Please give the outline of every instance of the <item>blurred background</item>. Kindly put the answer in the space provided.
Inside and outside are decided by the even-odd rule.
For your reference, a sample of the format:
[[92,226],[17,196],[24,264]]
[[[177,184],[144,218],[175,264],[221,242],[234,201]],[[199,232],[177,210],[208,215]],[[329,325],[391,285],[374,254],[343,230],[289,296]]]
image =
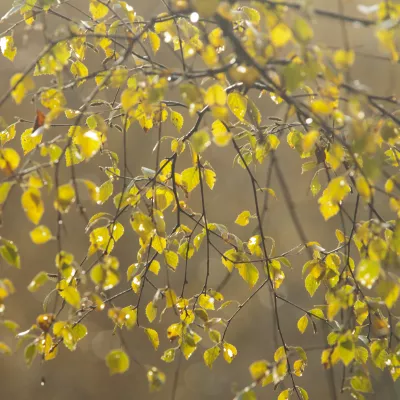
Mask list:
[[[229,367],[221,357],[215,363],[211,373],[203,363],[203,352],[212,344],[206,337],[188,362],[175,360],[171,365],[160,360],[163,351],[171,346],[166,338],[166,327],[176,320],[171,312],[164,316],[161,329],[157,324],[161,345],[156,353],[142,330],[122,331],[130,355],[142,365],[155,365],[167,374],[167,382],[161,393],[149,393],[144,369],[132,360],[130,370],[124,375],[110,377],[103,358],[109,351],[120,346],[119,338],[113,334],[111,322],[104,313],[93,313],[84,322],[90,332],[79,344],[74,353],[62,346],[56,359],[44,364],[37,359],[29,370],[25,365],[22,348],[12,357],[0,356],[0,398],[6,400],[134,399],[172,399],[174,377],[178,377],[175,400],[232,400],[235,388],[241,389],[252,381],[247,367],[257,359],[272,360],[276,348],[271,301],[266,287],[234,318],[225,340],[238,347],[238,355]],[[57,249],[56,241],[41,247],[32,244],[28,233],[33,227],[26,217],[20,204],[21,191],[13,190],[4,212],[0,235],[16,242],[21,252],[22,270],[16,270],[0,263],[0,277],[9,277],[15,284],[17,293],[7,300],[6,317],[18,322],[23,330],[29,328],[42,311],[42,303],[50,284],[32,295],[25,289],[38,271],[55,272],[54,259]],[[204,155],[218,173],[215,190],[206,192],[208,220],[227,225],[230,230],[245,239],[250,237],[255,226],[239,227],[232,222],[241,211],[254,209],[250,183],[246,171],[233,164],[234,152],[230,149],[211,146]],[[310,361],[302,377],[296,379],[297,384],[305,388],[312,399],[335,399],[328,380],[334,378],[337,398],[348,398],[338,393],[342,377],[341,367],[335,368],[333,374],[322,369],[319,359],[325,335],[322,325],[318,325],[318,335],[313,335],[310,326],[303,336],[297,331],[296,322],[304,313],[282,302],[278,305],[286,344],[305,347]],[[318,240],[327,250],[336,246],[334,228],[339,225],[337,219],[325,223],[319,213],[317,201],[307,190],[313,173],[301,174],[301,161],[296,152],[290,150],[283,137],[279,156],[280,164],[289,185],[294,205],[309,240]],[[350,43],[357,53],[351,77],[370,87],[376,95],[397,95],[399,91],[399,64],[392,64],[386,59],[378,57],[378,47],[372,29],[346,24]],[[265,234],[276,239],[277,254],[295,247],[300,241],[287,210],[278,182],[274,175],[271,186],[277,193],[279,201],[270,200],[264,223]],[[43,46],[43,33],[27,29],[16,29],[15,36],[18,52],[14,63],[0,57],[0,93],[8,90],[10,77],[31,63]],[[129,168],[135,176],[141,174],[141,166],[154,169],[155,157],[152,151],[157,139],[156,131],[145,132],[136,124],[128,132],[128,154]],[[286,279],[279,293],[307,310],[322,303],[321,292],[309,299],[300,272],[306,256],[292,257],[293,270],[285,270]],[[76,210],[72,209],[67,218],[63,241],[63,248],[82,258],[88,249],[88,240],[84,232],[85,223]],[[122,221],[126,229],[114,252],[121,262],[121,283],[112,294],[126,288],[125,269],[136,260],[137,238],[132,234],[127,214]],[[313,23],[317,42],[333,48],[343,47],[342,27],[336,20],[315,16]],[[392,383],[391,378],[373,369],[373,381],[376,391],[367,398],[383,400],[400,399],[400,385]],[[203,283],[205,274],[205,253],[200,252],[190,261],[188,293],[198,293]],[[0,110],[0,114],[9,124],[16,118],[34,119],[34,106],[27,100],[18,108],[9,100]],[[97,165],[109,165],[106,156],[98,156],[88,164],[77,166],[77,174],[100,184],[107,178]],[[233,299],[244,301],[251,292],[237,273],[228,283],[223,292],[226,300]],[[166,10],[161,0],[136,1],[126,0],[139,14],[147,18]],[[211,256],[211,273],[209,285],[214,288],[224,279],[226,271],[215,251]],[[284,110],[265,96],[257,102],[267,125],[269,116],[283,117]],[[79,9],[88,12],[88,1],[70,1],[78,9],[62,6],[56,11],[74,19],[86,19]],[[70,108],[78,108],[89,91],[83,87],[67,93]],[[56,232],[56,217],[51,208],[51,196],[48,196],[43,223]],[[122,135],[116,130],[110,130],[108,137],[109,148],[117,152],[122,150]],[[343,0],[346,15],[356,15],[358,4],[373,5],[373,0],[357,1]],[[311,3],[317,8],[338,11],[339,2],[335,0],[315,0]],[[137,296],[129,293],[116,300],[116,305],[136,304]],[[176,61],[169,51],[161,50],[157,58],[173,66]],[[276,398],[277,394],[269,387],[257,391],[260,399]],[[181,269],[171,275],[172,285],[179,289],[182,283]],[[52,17],[45,20],[50,31],[66,21]],[[0,336],[10,346],[16,345],[13,336],[2,328]],[[0,0],[0,15],[4,15],[12,6],[12,0]],[[99,211],[86,197],[82,198],[90,216]],[[196,210],[200,210],[197,190],[188,203]],[[266,163],[257,172],[260,182],[265,182],[266,168]],[[195,121],[187,116],[182,132],[187,132]],[[116,212],[110,199],[101,211]],[[142,303],[146,305],[154,293],[147,289]],[[172,125],[168,125],[165,135],[178,136]],[[0,24],[0,33],[8,28],[12,23],[8,20]],[[87,62],[89,69],[98,67],[98,58]],[[63,184],[70,178],[66,169],[61,172]],[[18,124],[17,134],[32,126]],[[355,200],[350,198],[345,204],[351,211]],[[235,310],[229,307],[224,310],[227,319]],[[205,116],[204,125],[212,124],[212,116]],[[54,136],[65,131],[56,129],[47,133]],[[162,147],[163,154],[169,154],[169,144]],[[181,164],[178,172],[189,166]],[[39,384],[44,376],[46,385]],[[17,136],[15,146],[20,150]],[[108,94],[110,101],[113,95],[111,90]]]

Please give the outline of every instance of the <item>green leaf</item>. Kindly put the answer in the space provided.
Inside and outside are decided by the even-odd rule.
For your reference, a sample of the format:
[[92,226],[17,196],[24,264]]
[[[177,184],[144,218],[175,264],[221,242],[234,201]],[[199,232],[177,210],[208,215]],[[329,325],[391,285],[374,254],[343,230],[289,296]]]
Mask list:
[[306,313],[305,315],[300,318],[297,323],[297,327],[300,332],[303,333],[304,333],[308,325],[308,317]]
[[203,356],[205,364],[211,369],[213,364],[219,356],[221,351],[221,349],[217,346],[213,346],[215,347],[210,348],[205,351]]
[[350,381],[350,384],[352,388],[358,392],[367,393],[372,393],[373,391],[372,385],[370,380],[369,377],[361,372],[359,372],[358,375],[352,377]]
[[149,328],[145,328],[145,332],[147,335],[149,339],[155,350],[157,350],[159,346],[159,337],[157,331],[156,331],[153,329]]
[[314,161],[310,161],[302,164],[302,175],[305,172],[313,170],[317,165],[318,164]]
[[313,37],[313,31],[308,22],[307,21],[300,17],[296,17],[294,24],[293,29],[294,34],[297,40],[304,43],[310,41]]
[[28,290],[31,292],[35,292],[48,281],[48,275],[46,272],[42,271],[35,276],[28,286]]
[[386,367],[386,363],[389,357],[388,355],[387,348],[388,344],[386,339],[382,340],[378,340],[371,342],[369,346],[370,348],[371,358],[376,367],[377,367],[383,371]]
[[152,392],[160,390],[163,385],[165,384],[166,378],[165,374],[159,370],[155,367],[153,367],[148,370],[147,375],[147,379],[149,384],[149,388],[150,392]]
[[33,342],[31,343],[25,347],[24,352],[25,363],[26,363],[28,367],[30,367],[34,360],[37,354],[37,346],[35,342]]
[[355,345],[353,341],[349,338],[345,337],[346,338],[340,340],[338,350],[339,348],[339,356],[340,358],[346,366],[350,364],[353,360],[355,357]]
[[303,399],[304,400],[309,400],[309,396],[307,392],[304,388],[300,387],[297,387]]
[[11,241],[1,238],[0,254],[5,261],[10,265],[15,267],[19,269],[20,267],[20,257],[19,255],[17,246]]
[[130,363],[129,356],[122,350],[113,350],[107,354],[106,359],[106,365],[107,365],[109,369],[110,375],[113,375],[118,373],[121,374],[125,372],[129,369]]
[[11,349],[8,345],[3,342],[0,342],[0,354],[11,355],[12,353]]
[[357,346],[355,352],[355,357],[356,361],[362,364],[366,364],[368,360],[369,354],[367,349],[363,347],[359,346]]
[[191,142],[194,150],[196,153],[201,153],[205,151],[211,144],[211,142],[209,134],[205,131],[199,131],[195,133],[194,133],[191,138]]
[[164,361],[168,363],[169,363],[173,362],[175,358],[175,354],[176,350],[173,348],[171,348],[166,350],[161,358]]

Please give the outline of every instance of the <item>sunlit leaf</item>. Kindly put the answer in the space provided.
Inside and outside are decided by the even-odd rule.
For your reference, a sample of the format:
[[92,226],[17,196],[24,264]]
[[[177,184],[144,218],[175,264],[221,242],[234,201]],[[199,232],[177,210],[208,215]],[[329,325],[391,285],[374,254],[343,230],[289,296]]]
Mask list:
[[125,372],[129,369],[130,364],[130,360],[128,355],[122,350],[113,350],[107,354],[106,359],[106,365],[107,365],[109,369],[110,375],[119,374],[121,374]]
[[53,237],[50,230],[47,226],[41,225],[35,228],[30,232],[30,236],[33,243],[38,244],[44,244],[46,243],[53,238]]
[[155,329],[145,328],[145,332],[147,335],[149,339],[155,350],[157,350],[159,346],[159,337],[157,331],[153,330]]

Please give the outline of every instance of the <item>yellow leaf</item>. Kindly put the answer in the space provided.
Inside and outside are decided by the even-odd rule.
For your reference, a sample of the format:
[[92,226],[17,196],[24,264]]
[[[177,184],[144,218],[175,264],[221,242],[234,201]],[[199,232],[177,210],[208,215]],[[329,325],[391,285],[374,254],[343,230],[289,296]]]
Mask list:
[[79,291],[74,287],[72,286],[67,286],[60,290],[59,289],[59,293],[62,298],[69,304],[78,309],[80,306],[81,299]]
[[204,169],[204,175],[206,183],[212,191],[216,181],[216,174],[213,170],[209,169]]
[[149,267],[149,271],[150,271],[156,275],[158,275],[160,268],[160,264],[157,260],[153,260],[150,265]]
[[174,125],[178,132],[180,132],[183,126],[184,120],[183,116],[179,113],[175,111],[172,110],[170,116],[172,124]]
[[399,54],[396,47],[395,38],[395,30],[393,29],[388,30],[384,29],[383,29],[376,31],[376,35],[383,48],[387,50],[391,53],[392,61],[397,62],[399,61]]
[[322,214],[326,220],[337,214],[341,208],[339,206],[351,190],[344,177],[339,176],[339,177],[332,179],[317,202],[320,204],[320,210]]
[[212,127],[213,140],[217,145],[218,146],[222,147],[227,146],[230,142],[232,136],[231,132],[229,132],[224,123],[219,120],[217,120],[213,122]]
[[282,47],[286,45],[292,38],[292,32],[288,26],[282,23],[280,23],[274,27],[271,32],[270,38],[272,43],[275,47]]
[[249,285],[251,287],[253,287],[257,282],[259,278],[259,272],[257,268],[251,263],[245,263],[241,264],[237,264],[239,273],[242,277]]
[[110,375],[113,375],[118,373],[121,374],[125,372],[129,369],[130,363],[129,357],[124,351],[120,350],[113,350],[107,354],[106,359],[106,363],[109,369]]
[[34,188],[32,188],[25,191],[21,197],[22,206],[28,218],[36,225],[39,223],[44,212],[44,204],[41,198],[41,194],[39,190]]
[[29,128],[22,133],[21,138],[21,145],[23,149],[25,155],[27,154],[38,146],[41,142],[43,134],[38,134],[35,132],[33,132],[33,128]]
[[355,56],[355,54],[353,50],[348,51],[340,49],[335,52],[333,58],[335,65],[338,69],[344,69],[348,68],[354,64]]
[[197,187],[200,182],[199,172],[197,166],[196,167],[192,167],[184,170],[181,175],[182,179],[182,182],[185,186],[187,191],[190,192],[196,187]]
[[102,135],[100,132],[93,130],[89,130],[76,137],[76,143],[79,145],[84,156],[88,159],[92,157],[99,151],[102,144]]
[[0,205],[4,204],[4,203],[8,197],[10,191],[14,183],[12,182],[5,182],[0,184]]
[[179,258],[177,254],[175,252],[166,250],[164,253],[164,258],[167,265],[174,270],[177,268],[179,262]]
[[249,224],[249,220],[251,216],[251,214],[250,212],[246,210],[239,214],[235,221],[235,223],[241,226],[245,226]]
[[58,187],[57,199],[55,200],[54,205],[55,209],[63,213],[64,213],[68,212],[69,208],[71,205],[75,200],[75,191],[72,185],[70,184],[65,184]]
[[323,115],[327,115],[332,114],[333,110],[332,102],[327,101],[325,100],[320,99],[313,101],[311,104],[311,108],[314,113]]
[[63,107],[66,103],[66,100],[62,91],[55,89],[52,88],[45,91],[41,93],[41,102],[43,106],[49,109],[54,109]]
[[0,49],[3,55],[11,61],[13,61],[17,52],[17,50],[14,44],[14,40],[12,36],[4,36],[0,38]]
[[198,302],[200,306],[206,309],[212,310],[216,309],[214,307],[214,298],[206,294],[201,294],[198,299]]
[[226,104],[227,96],[225,91],[222,86],[216,84],[210,87],[209,87],[206,93],[205,98],[205,103],[210,106],[216,105],[220,106],[224,106]]
[[[75,78],[83,78],[88,76],[88,69],[85,64],[84,64],[80,61],[78,60],[73,63],[72,64],[70,68],[71,73],[73,74]],[[83,79],[82,81],[78,82],[78,86],[83,83]]]
[[94,20],[98,20],[103,18],[107,15],[109,10],[108,7],[101,3],[95,0],[92,0],[89,7],[90,12]]
[[148,32],[148,33],[152,50],[155,55],[158,51],[159,50],[161,41],[158,35],[155,33],[151,31]]
[[10,85],[12,88],[15,86],[11,93],[14,100],[16,104],[20,104],[23,100],[28,92],[35,88],[34,82],[31,77],[25,76],[21,73],[16,73],[11,77],[10,81]]
[[319,137],[319,132],[315,130],[311,131],[305,135],[304,135],[302,143],[303,152],[310,152],[313,148],[315,143]]
[[30,232],[30,236],[33,243],[38,244],[44,244],[48,242],[48,241],[52,239],[52,235],[50,230],[47,226],[41,225],[35,228]]
[[229,93],[227,101],[228,102],[228,106],[232,113],[241,121],[243,121],[246,114],[247,108],[247,100],[244,96],[237,92],[232,92],[234,93]]
[[165,294],[166,302],[166,308],[171,308],[175,306],[177,299],[176,293],[172,289],[168,289],[163,293]]
[[9,126],[4,130],[0,132],[0,138],[1,144],[3,147],[6,143],[14,138],[16,134],[16,124],[13,124]]
[[105,182],[98,188],[97,193],[97,204],[101,205],[105,203],[113,193],[113,184],[110,180]]
[[298,330],[302,333],[304,333],[308,325],[308,317],[309,316],[305,315],[298,320],[297,325]]
[[147,305],[145,310],[146,314],[147,317],[150,323],[153,322],[157,315],[157,308],[153,301],[150,301]]
[[154,330],[150,328],[145,328],[145,332],[147,335],[149,339],[155,350],[157,350],[159,346],[159,337],[157,331]]
[[14,149],[10,148],[3,148],[1,149],[0,150],[0,169],[2,169],[7,175],[11,175],[17,168],[19,165],[20,161],[20,157],[19,155]]
[[75,144],[72,144],[66,149],[65,154],[65,158],[66,166],[69,167],[69,166],[78,164],[84,161],[84,157],[81,153],[79,149]]
[[226,362],[230,364],[236,356],[237,354],[237,350],[235,346],[226,342],[224,342],[223,347],[223,356]]
[[365,178],[365,177],[361,175],[356,178],[356,188],[361,197],[367,202],[370,202],[372,193],[371,188],[368,182]]
[[286,389],[282,391],[281,392],[278,397],[278,400],[288,400],[290,395],[290,393],[289,389]]

